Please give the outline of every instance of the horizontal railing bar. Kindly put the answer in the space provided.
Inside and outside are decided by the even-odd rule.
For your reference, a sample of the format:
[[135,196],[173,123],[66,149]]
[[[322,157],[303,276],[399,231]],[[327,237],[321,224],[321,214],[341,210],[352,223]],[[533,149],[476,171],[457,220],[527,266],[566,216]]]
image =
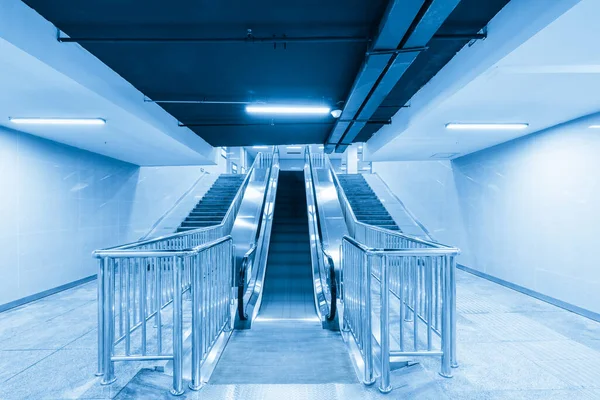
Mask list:
[[110,257],[115,258],[153,258],[162,257],[185,256],[191,256],[197,254],[221,243],[232,239],[230,235],[221,238],[190,249],[182,250],[170,250],[166,249],[160,250],[154,250],[146,249],[138,250],[134,249],[124,250],[119,249],[111,250],[97,250],[93,252],[93,255],[98,258]]
[[394,357],[415,356],[439,356],[443,355],[443,351],[423,351],[411,352],[393,351],[389,351],[390,357]]
[[171,355],[156,355],[154,356],[113,356],[112,355],[111,360],[116,362],[117,361],[162,361],[162,360],[166,361],[173,360],[174,357]]
[[343,239],[351,244],[355,247],[370,255],[405,256],[420,256],[424,257],[429,256],[437,256],[456,255],[460,254],[460,250],[452,247],[436,248],[417,248],[395,249],[378,249],[370,248],[352,238],[352,237],[345,235]]

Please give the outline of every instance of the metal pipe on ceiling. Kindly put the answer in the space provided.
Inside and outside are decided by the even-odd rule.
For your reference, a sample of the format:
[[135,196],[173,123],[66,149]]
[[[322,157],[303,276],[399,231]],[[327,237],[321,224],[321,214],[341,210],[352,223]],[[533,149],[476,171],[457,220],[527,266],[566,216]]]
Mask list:
[[487,38],[487,33],[464,33],[459,34],[440,34],[434,35],[432,39],[437,40],[482,40]]
[[199,104],[222,105],[241,105],[256,104],[261,102],[251,101],[231,101],[209,100],[152,100],[148,98],[144,98],[144,102],[161,104]]
[[[461,0],[391,0],[379,28],[379,32],[373,43],[368,55],[355,81],[342,113],[342,119],[369,119],[392,90],[420,52],[413,51],[407,52],[390,52],[389,48],[398,50],[425,47]],[[336,152],[343,152],[350,143],[355,139],[366,125],[360,122],[345,122],[339,121],[335,125],[327,140],[326,152],[331,152],[334,143]]]
[[[202,122],[180,123],[177,125],[180,127],[222,127],[245,126],[265,126],[288,125],[332,125],[337,121],[328,121],[326,122],[252,122],[248,123],[240,122],[225,122],[221,123],[217,122],[213,123],[209,122]],[[388,125],[392,123],[391,119],[385,119],[383,120],[366,120],[344,121],[342,122],[359,122],[369,124]]]
[[257,37],[235,38],[185,38],[181,37],[167,38],[150,37],[146,38],[120,37],[65,37],[58,35],[57,40],[62,43],[210,43],[216,44],[239,43],[267,43],[271,44],[278,43],[367,43],[371,41],[369,37],[353,36],[345,36],[293,37]]

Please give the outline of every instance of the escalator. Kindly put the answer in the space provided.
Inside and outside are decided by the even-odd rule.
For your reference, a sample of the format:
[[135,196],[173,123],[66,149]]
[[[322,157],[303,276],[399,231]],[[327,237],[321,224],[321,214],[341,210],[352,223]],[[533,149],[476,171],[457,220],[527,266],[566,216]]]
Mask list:
[[280,172],[277,199],[268,257],[264,291],[259,318],[280,319],[316,319],[313,295],[309,230],[307,221],[306,204],[306,198],[304,190],[304,177],[302,172],[288,171]]
[[281,171],[279,177],[271,238],[267,262],[262,301],[258,315],[250,329],[234,331],[209,381],[210,385],[227,384],[309,384],[332,383],[357,383],[356,375],[342,338],[338,332],[323,329],[315,308],[306,197],[303,172]]

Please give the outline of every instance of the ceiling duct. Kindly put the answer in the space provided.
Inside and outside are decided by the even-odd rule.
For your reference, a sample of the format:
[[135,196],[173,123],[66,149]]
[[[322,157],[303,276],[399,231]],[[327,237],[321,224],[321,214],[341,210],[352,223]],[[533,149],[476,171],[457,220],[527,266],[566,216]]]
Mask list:
[[[343,152],[366,125],[362,120],[369,120],[418,55],[425,47],[461,0],[395,0],[390,3],[380,26],[378,33],[355,81],[340,118],[331,132],[325,146],[325,152]],[[341,122],[347,119],[351,122]]]

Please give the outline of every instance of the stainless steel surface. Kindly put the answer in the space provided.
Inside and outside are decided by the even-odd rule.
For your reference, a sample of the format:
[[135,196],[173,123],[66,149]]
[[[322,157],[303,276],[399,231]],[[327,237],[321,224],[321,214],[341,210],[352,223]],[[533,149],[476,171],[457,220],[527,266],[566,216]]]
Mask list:
[[211,378],[210,384],[246,383],[250,384],[271,383],[323,383],[330,382],[349,383],[356,382],[352,365],[339,334],[323,329],[315,310],[310,252],[310,240],[307,211],[305,181],[302,172],[282,171],[279,176],[270,245],[260,312],[254,321],[250,330],[239,330],[234,332]]
[[[243,290],[243,302],[241,310],[236,314],[235,325],[236,329],[243,329],[250,328],[259,311],[262,299],[271,235],[275,206],[278,183],[279,171],[279,150],[276,148],[274,152],[269,181],[262,212],[262,219],[260,225],[260,231],[256,240],[256,249],[252,256],[247,259],[250,266],[248,273],[248,283]],[[245,320],[240,318],[240,314],[244,315]]]
[[[255,161],[254,167],[249,174],[249,179],[243,199],[240,205],[239,211],[231,232],[235,246],[235,263],[236,267],[235,280],[235,284],[239,286],[239,273],[246,254],[252,247],[256,245],[257,234],[260,228],[260,223],[263,216],[263,210],[269,185],[273,156],[271,153],[263,156],[261,161],[257,164]],[[246,272],[246,282],[242,283],[247,287],[252,270]]]
[[317,192],[315,186],[314,171],[309,147],[306,147],[305,156],[304,181],[308,220],[312,267],[313,289],[315,305],[318,317],[322,321],[323,327],[335,330],[339,330],[339,324],[337,314],[337,277],[338,273],[336,272],[333,258],[327,251],[323,245],[321,223],[319,215],[320,213],[317,197]]
[[[192,299],[191,315],[193,322],[191,331],[194,353],[192,359],[192,387],[199,388],[201,363],[206,359],[218,337],[231,325],[231,283],[233,279],[233,246],[231,236],[226,237],[186,250],[110,250],[98,251],[95,255],[101,259],[101,303],[99,323],[103,331],[98,344],[99,357],[103,361],[98,365],[103,385],[115,382],[114,362],[161,360],[169,359],[172,363],[173,383],[171,390],[172,395],[183,394],[183,331],[184,307],[183,294],[190,291]],[[170,352],[163,348],[163,331],[170,328],[172,348]],[[168,306],[172,307],[172,317],[170,325],[161,315]]]
[[[350,237],[343,237],[344,298],[344,326],[348,327],[352,337],[363,356],[366,382],[373,367],[373,355],[370,349],[373,343],[378,344],[380,377],[379,390],[385,393],[390,391],[390,357],[441,356],[440,376],[452,377],[451,366],[455,356],[455,326],[451,323],[455,316],[455,301],[454,258],[459,252],[455,248],[431,248],[419,243],[413,244],[413,248],[381,250],[368,248]],[[398,314],[390,312],[390,294],[397,303]],[[371,318],[379,319],[379,324],[371,325]],[[378,290],[370,290],[371,281]]]

